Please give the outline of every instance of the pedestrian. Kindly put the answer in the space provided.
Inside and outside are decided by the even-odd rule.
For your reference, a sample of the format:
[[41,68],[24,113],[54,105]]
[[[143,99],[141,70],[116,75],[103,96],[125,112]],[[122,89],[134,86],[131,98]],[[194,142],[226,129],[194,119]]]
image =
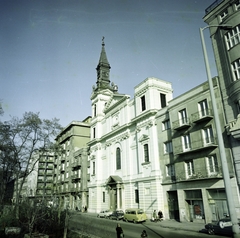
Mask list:
[[163,214],[161,210],[159,210],[158,215],[160,221],[163,220]]
[[116,228],[117,238],[123,238],[124,236],[123,230],[119,223],[118,223]]
[[85,206],[85,212],[87,212],[87,206]]
[[143,230],[141,236],[141,238],[148,237],[146,230]]
[[153,212],[153,221],[155,221],[156,223],[157,219],[157,214],[155,209]]

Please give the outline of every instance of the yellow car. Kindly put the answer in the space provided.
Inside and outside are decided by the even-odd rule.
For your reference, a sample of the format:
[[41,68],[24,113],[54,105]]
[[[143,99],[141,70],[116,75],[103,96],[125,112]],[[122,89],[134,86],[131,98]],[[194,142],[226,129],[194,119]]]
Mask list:
[[125,210],[124,219],[126,222],[130,221],[135,223],[142,222],[146,221],[147,220],[147,216],[143,209],[135,208],[130,208]]

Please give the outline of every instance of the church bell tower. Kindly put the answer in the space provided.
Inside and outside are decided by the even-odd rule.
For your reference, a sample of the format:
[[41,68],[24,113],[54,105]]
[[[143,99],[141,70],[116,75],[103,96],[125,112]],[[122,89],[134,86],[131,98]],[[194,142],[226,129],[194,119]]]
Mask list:
[[107,59],[107,54],[106,56],[105,47],[104,38],[103,36],[102,43],[102,48],[100,56],[99,62],[96,69],[97,71],[97,87],[96,89],[97,91],[107,89],[111,89],[109,76],[110,70],[110,65]]

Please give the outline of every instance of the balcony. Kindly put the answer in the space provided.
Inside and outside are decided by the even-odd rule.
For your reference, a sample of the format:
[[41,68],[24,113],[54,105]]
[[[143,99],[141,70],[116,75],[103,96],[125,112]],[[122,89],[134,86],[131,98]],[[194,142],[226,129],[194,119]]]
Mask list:
[[174,154],[179,155],[189,153],[191,153],[207,149],[211,148],[215,148],[219,146],[218,145],[215,137],[210,137],[212,138],[208,138],[208,140],[202,141],[196,141],[189,143],[191,144],[183,145],[183,144],[179,146],[174,147]]
[[72,168],[80,168],[81,166],[81,159],[76,159],[72,165]]
[[50,164],[49,165],[48,164],[46,168],[47,170],[51,170],[55,167],[51,164]]
[[210,12],[222,2],[225,0],[217,0],[213,2],[210,6],[205,9],[205,13],[206,15]]
[[176,130],[180,130],[188,128],[191,126],[190,122],[188,118],[183,118],[181,119],[180,119],[176,121],[173,122],[173,129]]
[[213,119],[213,115],[212,110],[209,109],[205,109],[207,110],[200,111],[193,114],[192,115],[192,122],[197,123],[203,122],[204,121],[208,121],[212,119]]

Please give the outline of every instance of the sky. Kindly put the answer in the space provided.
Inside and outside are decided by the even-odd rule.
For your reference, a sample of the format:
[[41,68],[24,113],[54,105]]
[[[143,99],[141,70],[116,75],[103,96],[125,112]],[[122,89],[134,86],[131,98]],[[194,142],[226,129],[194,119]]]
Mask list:
[[[199,28],[206,26],[203,20],[205,10],[214,0],[20,0],[0,0],[0,100],[5,114],[0,117],[0,121],[6,121],[14,117],[21,118],[24,112],[39,112],[40,118],[45,119],[59,118],[63,128],[73,121],[83,121],[86,117],[91,116],[91,100],[92,86],[96,84],[97,78],[96,68],[100,57],[102,38],[104,36],[106,54],[111,67],[110,80],[118,85],[118,91],[123,94],[134,95],[134,87],[148,77],[155,77],[172,83],[174,98],[208,80],[207,79],[199,32]],[[209,30],[204,32],[212,75],[217,76],[210,38]]]

